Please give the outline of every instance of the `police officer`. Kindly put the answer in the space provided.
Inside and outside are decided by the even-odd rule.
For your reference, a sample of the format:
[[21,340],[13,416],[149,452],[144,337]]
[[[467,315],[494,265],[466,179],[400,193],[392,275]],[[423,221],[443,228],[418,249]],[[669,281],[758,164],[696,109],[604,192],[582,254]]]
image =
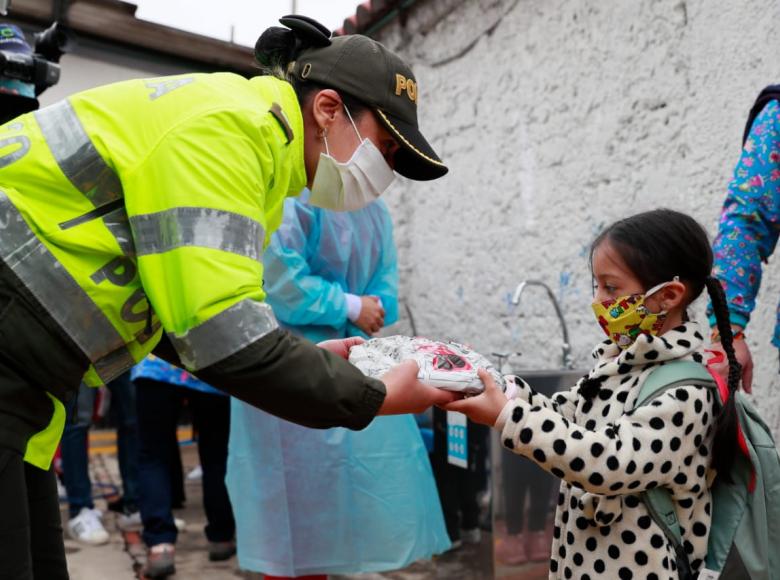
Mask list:
[[49,464],[63,425],[63,402],[72,397],[82,379],[92,386],[107,382],[153,352],[231,395],[281,417],[307,426],[363,428],[378,414],[413,412],[450,401],[452,395],[419,384],[414,363],[397,367],[379,381],[364,376],[344,360],[353,341],[333,341],[317,346],[281,330],[264,300],[262,258],[264,246],[281,221],[284,199],[309,186],[312,204],[339,210],[358,209],[377,197],[392,183],[394,171],[418,181],[439,178],[448,171],[417,128],[417,84],[409,67],[379,43],[360,35],[332,38],[319,22],[290,16],[259,38],[255,54],[266,74],[249,80],[233,74],[195,74],[124,82],[93,89],[0,126],[0,500],[0,578],[67,578],[55,487]]

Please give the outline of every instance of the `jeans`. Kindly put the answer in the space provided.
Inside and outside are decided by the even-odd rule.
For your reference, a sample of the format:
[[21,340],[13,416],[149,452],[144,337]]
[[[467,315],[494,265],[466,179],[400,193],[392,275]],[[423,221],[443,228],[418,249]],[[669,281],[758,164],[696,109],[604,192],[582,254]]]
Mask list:
[[172,510],[174,482],[176,467],[173,458],[179,454],[176,430],[183,399],[187,397],[198,431],[198,451],[203,473],[203,500],[207,523],[204,533],[210,542],[221,542],[233,540],[235,532],[235,523],[225,484],[230,419],[230,397],[205,393],[152,380],[140,378],[135,381],[136,387],[140,442],[139,485],[139,504],[143,525],[143,539],[148,547],[163,543],[175,543],[177,536]]
[[[64,483],[68,496],[70,517],[76,517],[82,508],[93,508],[92,485],[89,477],[87,441],[97,390],[82,384],[77,397],[67,406],[68,418],[62,437],[61,450]],[[111,393],[111,413],[117,428],[118,461],[123,485],[123,494],[125,509],[130,512],[137,510],[138,498],[138,457],[139,451],[138,428],[136,412],[135,389],[128,371],[108,384],[108,388]]]

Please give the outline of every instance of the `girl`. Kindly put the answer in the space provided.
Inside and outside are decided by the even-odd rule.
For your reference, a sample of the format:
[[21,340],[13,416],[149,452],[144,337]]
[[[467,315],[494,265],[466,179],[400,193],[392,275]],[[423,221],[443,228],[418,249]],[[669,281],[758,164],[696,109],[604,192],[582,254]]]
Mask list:
[[518,394],[509,402],[485,373],[481,374],[487,390],[480,396],[448,404],[447,409],[466,413],[472,420],[495,426],[500,432],[503,445],[561,478],[549,578],[638,578],[650,580],[678,580],[674,549],[651,517],[639,494],[660,485],[669,489],[675,501],[687,555],[694,576],[701,570],[706,553],[711,516],[708,470],[726,471],[735,453],[736,417],[732,396],[720,412],[709,389],[700,386],[680,387],[665,392],[649,405],[633,408],[642,384],[654,367],[675,359],[703,362],[703,338],[699,324],[689,319],[686,309],[706,287],[712,299],[730,368],[729,387],[732,393],[738,386],[740,371],[734,355],[727,308],[720,282],[709,276],[713,258],[705,231],[694,219],[672,210],[656,210],[621,220],[608,227],[592,244],[591,266],[595,284],[594,313],[610,338],[594,349],[595,367],[570,390],[549,398],[535,392],[529,385],[518,379]]

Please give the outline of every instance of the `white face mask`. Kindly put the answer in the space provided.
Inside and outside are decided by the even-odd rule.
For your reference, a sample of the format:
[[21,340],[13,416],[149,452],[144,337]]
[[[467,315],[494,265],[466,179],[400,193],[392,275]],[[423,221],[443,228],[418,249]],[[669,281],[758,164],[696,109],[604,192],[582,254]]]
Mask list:
[[362,208],[379,198],[395,179],[395,174],[374,144],[368,139],[362,139],[346,106],[345,110],[361,143],[346,163],[340,163],[330,156],[327,140],[325,137],[326,153],[321,153],[311,190],[310,204],[321,208],[339,211],[354,211]]

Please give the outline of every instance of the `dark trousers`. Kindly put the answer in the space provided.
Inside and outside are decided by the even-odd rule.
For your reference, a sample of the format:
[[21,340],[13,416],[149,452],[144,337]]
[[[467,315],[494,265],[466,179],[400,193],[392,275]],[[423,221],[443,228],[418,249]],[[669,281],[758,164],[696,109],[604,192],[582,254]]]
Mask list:
[[21,455],[16,451],[0,447],[0,580],[67,580],[68,576],[55,475],[53,470],[44,471],[24,462]]
[[139,484],[139,504],[144,528],[143,538],[147,546],[176,542],[177,534],[172,511],[174,481],[176,467],[172,457],[179,454],[176,430],[183,399],[189,400],[194,420],[198,427],[198,450],[203,472],[203,500],[207,521],[205,533],[210,542],[232,541],[235,533],[235,523],[225,484],[229,433],[230,397],[204,393],[147,379],[135,380],[140,441]]
[[68,578],[54,473],[23,464],[22,457],[31,436],[47,427],[52,418],[54,406],[44,389],[66,402],[75,393],[88,365],[88,361],[4,263],[0,261],[0,579],[19,580],[59,580]]
[[551,505],[551,495],[557,479],[544,471],[529,460],[503,448],[501,452],[502,468],[502,484],[506,518],[507,532],[511,535],[521,534],[527,526],[528,531],[535,532],[544,530],[548,516],[553,511]]
[[[92,420],[96,389],[82,385],[78,397],[67,406],[68,418],[62,437],[61,450],[64,485],[67,491],[70,517],[76,517],[83,508],[93,508],[92,485],[88,470],[88,433]],[[117,428],[118,461],[123,487],[123,502],[127,513],[137,510],[138,496],[138,457],[139,447],[136,414],[135,388],[130,378],[130,373],[126,372],[107,385],[111,395],[111,413]]]
[[446,412],[435,407],[433,414],[434,438],[434,449],[431,455],[431,464],[436,482],[447,531],[452,542],[460,539],[460,529],[470,530],[478,527],[480,511],[477,499],[479,493],[486,488],[487,480],[486,463],[488,448],[488,428],[469,421],[467,434],[468,442],[468,467],[464,468],[450,464],[447,459],[446,426]]

